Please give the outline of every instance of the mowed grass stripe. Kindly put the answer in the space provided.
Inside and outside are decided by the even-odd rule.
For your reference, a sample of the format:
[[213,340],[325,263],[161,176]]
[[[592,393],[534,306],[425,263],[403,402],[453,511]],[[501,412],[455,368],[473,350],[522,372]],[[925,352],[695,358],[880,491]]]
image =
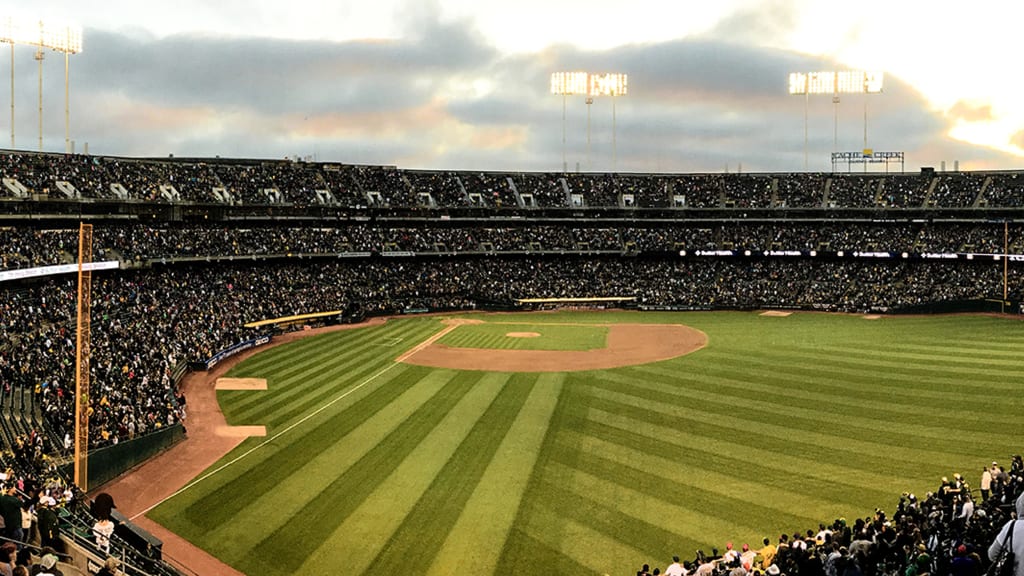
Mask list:
[[[388,360],[376,351],[376,345],[383,338],[382,331],[371,330],[364,341],[347,339],[357,343],[338,351],[338,339],[329,339],[329,345],[309,350],[302,355],[289,354],[278,359],[277,363],[255,370],[248,366],[248,359],[228,374],[240,376],[262,377],[268,379],[268,390],[261,394],[247,394],[243,392],[220,392],[217,397],[230,421],[240,422],[264,421],[266,417],[263,413],[268,405],[267,399],[273,400],[269,405],[277,407],[287,400],[298,397],[306,400],[305,393],[315,385],[327,381],[339,380],[340,366],[350,366],[371,357],[379,357],[379,366]],[[312,379],[308,377],[316,372],[320,374]]]
[[[887,475],[865,476],[850,473],[877,466],[897,474],[903,473],[908,466],[898,460],[857,452],[838,447],[823,447],[791,439],[783,439],[760,433],[758,427],[740,428],[719,423],[716,419],[689,418],[686,410],[667,407],[644,407],[642,401],[632,405],[595,399],[591,405],[593,412],[580,430],[601,438],[628,446],[635,444],[637,450],[653,449],[660,444],[646,443],[643,438],[654,435],[660,442],[670,442],[675,450],[686,450],[687,461],[700,463],[693,465],[713,470],[744,469],[756,474],[766,484],[780,490],[796,490],[814,495],[829,494],[839,488],[852,492],[868,491]],[[750,458],[751,446],[759,446],[757,458]],[[623,438],[621,432],[630,433]]]
[[[748,366],[720,370],[710,374],[680,378],[678,369],[670,369],[661,365],[650,365],[635,368],[639,371],[677,379],[679,384],[672,388],[706,389],[710,386],[717,390],[728,391],[731,396],[743,399],[773,399],[798,402],[805,406],[809,403],[857,413],[868,412],[879,417],[888,416],[889,422],[898,421],[902,424],[948,426],[953,424],[975,439],[999,439],[1003,435],[1002,431],[994,430],[988,423],[963,417],[965,413],[992,414],[988,399],[979,399],[975,396],[938,391],[931,398],[919,393],[901,391],[892,385],[873,386],[859,381],[815,380],[809,377],[795,377],[791,374],[781,375],[775,371],[754,369]],[[975,411],[969,403],[962,412],[953,413],[948,409],[951,404],[963,405],[964,396],[969,396],[980,405]]]
[[[868,462],[867,466],[849,466],[847,456],[853,456],[859,453],[844,448],[841,442],[832,448],[840,453],[835,457],[821,457],[817,449],[809,454],[800,448],[802,442],[815,440],[811,437],[797,437],[778,424],[769,430],[765,424],[749,421],[742,417],[704,413],[699,409],[655,403],[626,397],[620,404],[604,405],[596,401],[590,403],[591,411],[578,429],[584,434],[669,458],[687,456],[688,460],[706,462],[717,469],[755,469],[762,482],[783,489],[799,484],[804,489],[825,492],[839,488],[860,492],[890,481],[892,476],[915,466],[896,459],[886,459],[883,463],[890,464],[886,474],[876,471],[880,467],[869,464],[871,455],[880,457],[878,452],[869,452],[853,459],[857,462]],[[710,436],[716,425],[735,429],[740,437]],[[739,442],[744,435],[763,435],[769,437],[754,443]],[[656,454],[655,449],[664,450]]]
[[381,476],[368,496],[330,532],[320,535],[321,542],[298,569],[297,573],[330,573],[339,558],[345,558],[346,573],[355,574],[365,571],[389,540],[402,526],[446,465],[464,443],[482,415],[506,387],[509,375],[492,374],[478,374],[479,380],[402,461],[390,472]]
[[308,359],[311,365],[320,366],[320,374],[295,384],[285,383],[270,375],[268,392],[262,402],[255,404],[237,414],[238,420],[232,423],[249,423],[264,424],[271,428],[289,423],[296,418],[306,414],[320,405],[335,392],[339,385],[344,386],[351,382],[359,382],[376,373],[394,361],[386,356],[375,356],[372,347],[369,352],[358,348],[348,355],[327,356],[318,356]]
[[295,512],[296,521],[277,528],[269,533],[238,565],[243,571],[259,570],[263,574],[293,574],[340,525],[368,499],[381,482],[388,478],[481,379],[483,372],[457,372],[444,387],[390,434],[329,485],[314,499]]
[[[701,360],[715,361],[714,365],[696,365],[694,372],[711,377],[717,374],[726,374],[746,376],[750,378],[765,377],[773,379],[790,378],[797,382],[826,387],[835,382],[855,383],[865,390],[878,390],[896,397],[911,398],[917,397],[922,401],[935,401],[962,400],[979,406],[987,402],[988,395],[994,390],[1011,392],[1021,387],[1004,379],[980,382],[975,379],[939,377],[914,373],[898,373],[890,370],[874,369],[869,364],[852,362],[848,364],[841,361],[808,363],[800,358],[760,358],[717,352]],[[754,366],[764,366],[760,370]]]
[[934,368],[936,364],[954,369],[958,372],[972,371],[993,376],[1002,376],[1014,372],[1013,368],[1020,366],[1020,359],[1001,359],[962,355],[955,347],[950,347],[949,351],[937,355],[907,352],[897,352],[892,349],[869,346],[847,346],[820,344],[812,348],[801,348],[794,352],[812,358],[841,356],[850,359],[862,360],[882,358],[900,361],[909,368],[913,369],[921,367]]
[[[815,368],[821,372],[819,378],[832,375],[844,380],[861,380],[867,382],[875,380],[879,383],[899,382],[909,390],[932,390],[936,384],[962,385],[968,387],[973,387],[975,391],[1002,387],[1007,388],[1005,377],[980,374],[968,377],[956,376],[949,376],[943,371],[941,361],[933,362],[929,368],[910,368],[900,363],[868,361],[832,355],[813,355],[809,354],[789,355],[778,353],[767,354],[763,353],[744,354],[718,349],[713,352],[714,358],[733,363],[751,362],[773,367],[780,372],[802,374],[813,377]],[[903,370],[895,369],[902,366]]]
[[[995,359],[1010,358],[1018,358],[1020,354],[1020,345],[1015,345],[1006,349],[997,349],[987,346],[975,346],[973,342],[958,343],[952,348],[949,343],[938,344],[912,344],[904,342],[890,342],[885,349],[897,352],[911,352],[924,353],[939,357],[945,354],[954,353],[958,357],[991,358]],[[866,348],[873,343],[864,343],[856,345]]]
[[[543,507],[533,516],[531,524],[526,527],[527,532],[533,535],[533,541],[559,552],[556,557],[578,566],[577,570],[569,572],[549,571],[547,567],[534,562],[529,571],[519,572],[509,572],[509,574],[553,574],[606,576],[610,573],[615,574],[626,574],[626,567],[634,563],[621,564],[626,558],[650,558],[649,551],[635,547],[614,536],[609,536],[603,525],[595,527],[589,520],[563,515],[559,509]],[[553,533],[546,527],[557,524],[561,527],[558,534]],[[631,529],[635,526],[621,526],[623,530]],[[639,568],[638,564],[633,566],[631,572]],[[617,570],[611,567],[618,565],[621,569]],[[504,574],[502,570],[495,574]]]
[[[661,494],[652,495],[646,484],[626,485],[620,481],[594,475],[586,471],[554,463],[548,470],[548,478],[554,483],[571,487],[577,494],[585,494],[606,507],[616,507],[633,517],[657,523],[677,536],[671,551],[689,553],[701,548],[708,549],[719,544],[708,539],[710,534],[737,534],[750,529],[720,515],[716,509],[697,509],[684,501],[673,501]],[[675,472],[676,477],[690,475],[684,466],[676,463],[664,467],[660,460],[653,460],[644,469],[650,473],[663,478]],[[627,565],[633,561],[635,557],[612,562],[613,565]]]
[[561,374],[544,373],[539,375],[532,392],[502,442],[431,565],[427,576],[447,576],[461,571],[476,574],[499,573],[499,556],[512,527],[542,442],[547,432],[564,380]]
[[[601,552],[604,557],[607,553],[601,547],[618,544],[624,548],[617,556],[621,557],[628,553],[635,554],[639,553],[648,558],[656,558],[662,555],[663,551],[677,546],[682,537],[663,527],[661,518],[640,519],[625,513],[616,505],[608,506],[586,495],[580,494],[561,484],[545,478],[541,488],[548,495],[543,501],[544,510],[554,515],[563,524],[562,530],[571,529],[573,524],[584,526],[604,537],[595,544],[587,545],[580,542],[580,535],[569,532],[560,538],[562,551],[568,555],[581,554],[592,558],[595,552]],[[534,535],[543,540],[551,535],[545,534],[543,525],[536,524]],[[609,569],[603,557],[599,563],[602,569]],[[577,557],[583,564],[589,561]]]
[[[185,509],[183,513],[198,526],[206,530],[210,530],[234,517],[251,501],[276,488],[283,472],[296,470],[368,420],[374,417],[429,374],[430,370],[408,367],[405,378],[383,379],[379,382],[369,384],[372,389],[369,393],[319,425],[311,425],[307,433],[283,437],[270,446],[277,453],[264,452],[261,460],[255,461],[230,484],[225,484]],[[237,485],[244,487],[246,498],[239,497]]]
[[[912,414],[918,406],[942,409],[952,403],[970,410],[999,409],[990,405],[988,394],[992,389],[986,384],[973,385],[958,378],[940,379],[899,377],[891,373],[869,374],[860,368],[848,369],[839,367],[839,363],[829,364],[804,364],[797,358],[788,362],[781,358],[744,358],[741,364],[733,355],[710,354],[705,358],[711,365],[689,365],[684,373],[688,382],[727,381],[741,385],[756,382],[765,388],[765,392],[785,397],[795,390],[817,390],[822,394],[835,395],[837,401],[859,402],[863,400],[880,399]],[[659,365],[648,365],[643,369],[669,376],[676,373]],[[1016,402],[1015,398],[1008,398],[1008,402]]]
[[890,360],[884,355],[871,355],[870,365],[866,365],[863,358],[857,357],[856,350],[851,348],[846,354],[839,355],[818,350],[805,349],[796,354],[788,355],[781,353],[784,357],[798,357],[805,364],[809,365],[825,363],[841,366],[869,366],[875,372],[892,372],[896,374],[914,374],[933,379],[969,376],[973,379],[999,383],[1009,374],[1007,370],[991,368],[956,366],[948,365],[938,359],[931,362],[913,362]]
[[365,572],[367,574],[399,574],[409,565],[425,567],[431,564],[466,504],[533,389],[537,379],[537,374],[513,374],[502,390],[479,419],[455,452],[435,477],[426,491]]
[[586,576],[600,576],[603,572],[583,565],[570,556],[559,550],[558,544],[552,546],[531,536],[523,528],[515,527],[510,533],[503,550],[503,557],[513,558],[517,561],[522,560],[522,564],[517,564],[510,566],[504,561],[500,563],[502,571],[493,574],[540,574]]
[[[263,401],[252,401],[246,409],[238,409],[232,406],[230,410],[239,423],[253,422],[269,425],[285,423],[297,415],[308,413],[310,407],[316,405],[333,392],[331,383],[358,380],[375,372],[392,361],[389,357],[380,355],[373,343],[352,347],[341,353],[329,348],[316,355],[289,361],[308,368],[300,372],[284,369],[294,375],[287,378],[281,377],[282,371],[266,373],[269,390]],[[352,372],[347,372],[354,366],[360,368]],[[268,415],[268,410],[275,413]]]
[[[735,488],[746,483],[741,480],[713,482],[723,476],[723,471],[735,473],[739,469],[753,480],[767,468],[750,458],[746,467],[717,467],[723,459],[714,457],[712,453],[687,446],[614,427],[580,430],[581,440],[577,440],[579,454],[574,455],[572,467],[637,490],[650,490],[649,496],[672,501],[681,495],[698,510],[714,510],[734,519],[753,518],[801,521],[782,525],[798,526],[808,519],[818,518],[811,511],[821,510],[827,494],[796,495],[800,482],[796,479],[792,485],[779,488],[773,483],[754,490]],[[673,477],[651,472],[653,466],[674,462],[679,474]],[[794,507],[781,511],[767,503],[779,501],[791,503]],[[651,429],[649,433],[657,433],[661,429]],[[747,520],[735,520],[740,526]],[[796,506],[802,502],[809,506]],[[757,521],[748,526],[758,526]]]
[[268,351],[265,359],[262,353],[235,367],[232,372],[256,372],[250,375],[260,376],[262,372],[275,371],[282,378],[287,378],[309,366],[295,360],[319,356],[327,352],[346,351],[351,345],[364,346],[368,345],[380,347],[381,342],[387,341],[403,330],[429,331],[431,326],[436,326],[436,322],[426,323],[420,322],[395,323],[389,322],[385,324],[350,330],[342,330],[311,338],[303,338],[277,347]]
[[1011,372],[1020,367],[1020,358],[1011,356],[1001,357],[984,356],[973,354],[964,354],[960,349],[952,348],[940,353],[935,353],[900,351],[895,350],[890,347],[856,346],[839,346],[821,344],[814,350],[800,349],[796,353],[810,352],[843,355],[855,358],[872,359],[882,355],[886,358],[907,360],[910,366],[916,366],[918,362],[924,362],[930,365],[952,366],[967,369],[980,366],[1009,367]]
[[[268,381],[268,391],[245,396],[246,407],[238,407],[236,399],[240,393],[232,391],[230,397],[223,392],[218,392],[218,399],[230,423],[234,425],[253,424],[276,425],[308,412],[310,406],[322,404],[324,398],[336,392],[338,388],[380,370],[386,363],[376,363],[367,366],[363,357],[357,356],[353,358],[339,357],[335,362],[322,366],[322,371],[318,376],[304,380],[301,384],[290,386],[278,382],[272,374]],[[346,374],[341,378],[343,367],[357,365],[363,369],[358,373]],[[320,358],[312,358],[311,363],[320,363]]]
[[[427,375],[389,405],[388,409],[365,421],[351,432],[327,445],[311,460],[288,469],[288,474],[280,474],[275,488],[255,497],[244,495],[245,507],[234,516],[231,521],[215,528],[209,533],[209,538],[231,547],[232,554],[225,557],[237,561],[262,540],[266,532],[294,521],[294,513],[315,498],[340,475],[360,461],[372,448],[390,435],[430,398],[437,394],[452,376],[452,372],[436,371]],[[237,534],[233,523],[262,526],[262,530]]]
[[[822,518],[838,509],[854,510],[864,501],[848,499],[859,491],[850,491],[850,484],[837,479],[833,490],[804,490],[807,483],[801,479],[798,471],[790,471],[784,475],[789,482],[781,480],[762,482],[763,474],[776,472],[755,458],[748,458],[745,465],[720,465],[730,458],[716,457],[713,450],[701,452],[686,444],[678,441],[653,439],[643,434],[633,435],[620,427],[597,434],[581,431],[579,440],[572,439],[581,452],[597,456],[619,465],[639,469],[662,479],[703,490],[733,503],[735,509],[743,509],[745,501],[761,506],[761,511],[778,508],[771,502],[786,502],[786,512],[798,511],[804,516]],[[868,490],[869,499],[885,493],[884,490]],[[759,524],[744,521],[742,525],[752,528]],[[623,482],[622,487],[632,487],[637,490],[645,489]],[[813,478],[811,484],[823,483],[822,478]],[[656,494],[647,494],[652,498],[666,499]],[[697,508],[704,513],[715,509]],[[847,475],[857,471],[853,468],[847,470]],[[653,434],[662,430],[648,430]]]
[[992,390],[990,383],[979,384],[960,378],[924,378],[914,374],[895,374],[891,371],[873,370],[862,362],[854,364],[849,368],[838,362],[804,364],[800,358],[744,356],[714,351],[701,358],[709,364],[694,364],[690,370],[693,375],[713,377],[720,375],[736,376],[743,380],[766,378],[774,383],[788,377],[798,384],[807,384],[823,390],[835,390],[845,395],[857,396],[883,394],[891,395],[895,399],[916,400],[920,402],[946,402],[950,400],[973,402],[979,405],[987,402],[986,393]]
[[547,540],[538,540],[529,530],[536,516],[543,513],[541,505],[544,495],[541,487],[545,470],[561,449],[558,445],[559,431],[565,428],[574,411],[580,410],[576,405],[581,398],[578,375],[566,375],[550,418],[548,429],[544,436],[508,538],[502,548],[498,563],[502,571],[511,574],[530,574],[538,572],[537,558],[541,556],[547,559],[550,565],[543,570],[555,570],[556,566],[574,567],[575,572],[557,571],[553,573],[579,573],[580,564],[560,551],[559,524],[548,526],[546,532],[554,532],[554,547],[547,545]]
[[[664,392],[686,396],[696,390],[703,390],[714,394],[725,403],[734,402],[744,409],[752,403],[761,406],[791,407],[807,415],[819,414],[822,420],[835,419],[837,424],[873,427],[880,426],[885,427],[894,421],[899,422],[898,431],[921,437],[945,441],[948,437],[949,426],[961,427],[961,438],[979,444],[979,450],[1004,445],[1005,433],[976,421],[973,427],[961,424],[970,417],[971,409],[951,415],[948,407],[953,400],[948,400],[940,404],[944,409],[919,402],[918,404],[891,401],[887,396],[844,400],[840,394],[828,394],[810,391],[794,385],[793,381],[784,377],[773,379],[764,377],[739,380],[717,377],[712,380],[687,378],[686,394],[679,392],[679,385],[670,390],[667,385],[660,389]],[[677,382],[683,381],[675,373],[662,369],[638,367],[636,371],[646,374],[657,374]],[[978,410],[979,419],[987,413]]]
[[[681,389],[676,393],[668,393],[629,383],[631,379],[610,373],[603,380],[616,382],[611,392],[623,393],[657,404],[674,404],[701,413],[700,418],[713,417],[722,424],[741,427],[760,426],[764,433],[783,439],[793,437],[794,431],[800,431],[804,441],[824,447],[841,445],[853,451],[887,455],[900,459],[907,464],[931,464],[945,462],[949,454],[942,450],[948,446],[948,439],[919,438],[930,450],[919,446],[908,449],[905,436],[897,432],[870,426],[865,419],[826,413],[766,402],[745,404],[741,414],[733,404],[722,402],[723,398]],[[594,382],[594,386],[608,387],[608,383]]]
[[274,368],[286,360],[318,353],[325,348],[337,346],[341,344],[375,338],[377,332],[386,330],[385,326],[366,326],[358,328],[333,332],[312,337],[303,337],[288,343],[282,344],[261,352],[232,369],[232,373],[239,372],[238,376],[248,376],[247,372],[258,374],[270,368]]
[[[362,382],[376,374],[386,367],[393,365],[392,361],[377,359],[373,362],[367,362],[365,358],[356,358],[350,364],[361,367],[341,376],[334,375],[341,380],[330,381],[331,374],[326,374],[322,379],[318,378],[302,385],[307,390],[306,394],[297,396],[289,402],[282,401],[279,405],[266,407],[269,411],[262,421],[270,428],[287,425],[322,405],[335,394],[339,387],[343,388],[352,383]],[[271,399],[270,403],[276,403],[277,399]]]

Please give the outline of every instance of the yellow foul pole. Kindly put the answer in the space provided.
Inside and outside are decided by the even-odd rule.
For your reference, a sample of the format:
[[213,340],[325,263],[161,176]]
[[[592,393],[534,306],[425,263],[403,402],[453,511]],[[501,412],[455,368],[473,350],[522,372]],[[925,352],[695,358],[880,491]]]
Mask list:
[[88,437],[90,365],[91,271],[84,266],[92,262],[92,224],[80,224],[78,270],[76,366],[74,482],[83,491],[88,491]]

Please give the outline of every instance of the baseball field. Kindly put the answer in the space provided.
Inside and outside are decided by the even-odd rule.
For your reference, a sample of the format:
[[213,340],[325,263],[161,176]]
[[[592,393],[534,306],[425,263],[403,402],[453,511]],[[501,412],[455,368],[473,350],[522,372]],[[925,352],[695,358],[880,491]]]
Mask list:
[[266,436],[249,438],[212,468],[216,471],[156,508],[149,516],[250,576],[297,574],[628,574],[644,562],[664,566],[674,553],[686,558],[730,541],[758,545],[763,537],[816,528],[819,522],[869,515],[876,507],[892,510],[901,491],[924,493],[958,471],[976,485],[982,466],[1020,452],[1024,439],[1024,322],[985,316],[883,317],[820,314],[568,312],[564,313],[409,317],[299,340],[257,354],[235,367],[228,376],[266,379],[267,390],[220,390],[217,397],[230,425],[266,427]]

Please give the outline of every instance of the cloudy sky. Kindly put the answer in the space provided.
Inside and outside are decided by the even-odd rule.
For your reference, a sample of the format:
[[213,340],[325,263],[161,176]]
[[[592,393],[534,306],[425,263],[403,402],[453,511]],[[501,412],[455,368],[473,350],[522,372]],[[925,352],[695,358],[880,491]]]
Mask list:
[[[562,165],[563,98],[548,92],[552,71],[622,72],[629,74],[629,94],[614,101],[600,97],[590,107],[590,148],[586,147],[588,107],[581,96],[566,97],[565,156],[570,170],[671,171],[776,171],[804,169],[804,114],[806,105],[809,169],[827,170],[836,131],[840,151],[863,148],[865,105],[870,149],[906,152],[908,170],[958,161],[961,169],[1003,169],[1024,167],[1024,79],[1016,64],[1024,3],[1014,0],[904,2],[861,0],[851,3],[817,0],[292,0],[288,2],[257,0],[142,2],[135,0],[36,0],[7,7],[16,20],[80,24],[84,29],[84,51],[70,58],[71,136],[79,153],[87,141],[91,154],[142,156],[309,157],[316,160],[397,165],[406,168],[482,170],[559,170]],[[884,94],[843,96],[837,106],[830,96],[788,96],[788,72],[876,68],[885,72]],[[16,148],[38,148],[38,69],[31,46],[14,48]],[[64,151],[63,55],[50,52],[43,63],[44,150]],[[0,57],[0,77],[10,76],[9,56]],[[9,108],[9,89],[3,89],[0,104]],[[0,120],[9,133],[9,115]]]

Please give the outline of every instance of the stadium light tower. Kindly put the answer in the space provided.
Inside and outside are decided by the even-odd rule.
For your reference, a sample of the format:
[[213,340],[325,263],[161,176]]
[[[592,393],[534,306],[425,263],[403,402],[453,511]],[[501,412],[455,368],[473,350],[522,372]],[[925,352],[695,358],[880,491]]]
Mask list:
[[[611,96],[612,101],[613,139],[613,171],[616,171],[617,161],[616,115],[615,101],[617,96],[624,96],[628,94],[628,79],[627,74],[619,73],[608,73],[604,74],[592,74],[589,78],[589,88],[588,92],[589,96]],[[588,152],[589,150],[589,127],[588,129]],[[588,128],[589,126],[589,107],[588,109]]]
[[808,103],[810,95],[832,95],[835,107],[834,118],[834,147],[838,147],[837,138],[839,94],[856,93],[864,94],[864,134],[863,149],[868,150],[867,121],[867,94],[882,93],[883,81],[883,73],[879,71],[846,70],[844,71],[825,71],[804,73],[794,72],[789,74],[789,95],[805,95],[804,126],[804,170],[808,170]]
[[563,96],[562,125],[562,169],[563,173],[567,173],[566,148],[566,97],[569,95],[583,95],[588,93],[588,74],[585,72],[556,72],[551,74],[550,87],[550,93]]
[[14,44],[32,45],[36,47],[35,59],[39,62],[39,150],[43,148],[42,140],[43,126],[42,109],[42,80],[43,62],[46,49],[64,53],[65,61],[65,151],[70,153],[69,116],[69,55],[82,52],[82,30],[79,26],[63,25],[48,25],[41,20],[35,25],[27,25],[17,22],[9,16],[5,24],[0,24],[0,42],[11,43],[11,144],[14,148]]

